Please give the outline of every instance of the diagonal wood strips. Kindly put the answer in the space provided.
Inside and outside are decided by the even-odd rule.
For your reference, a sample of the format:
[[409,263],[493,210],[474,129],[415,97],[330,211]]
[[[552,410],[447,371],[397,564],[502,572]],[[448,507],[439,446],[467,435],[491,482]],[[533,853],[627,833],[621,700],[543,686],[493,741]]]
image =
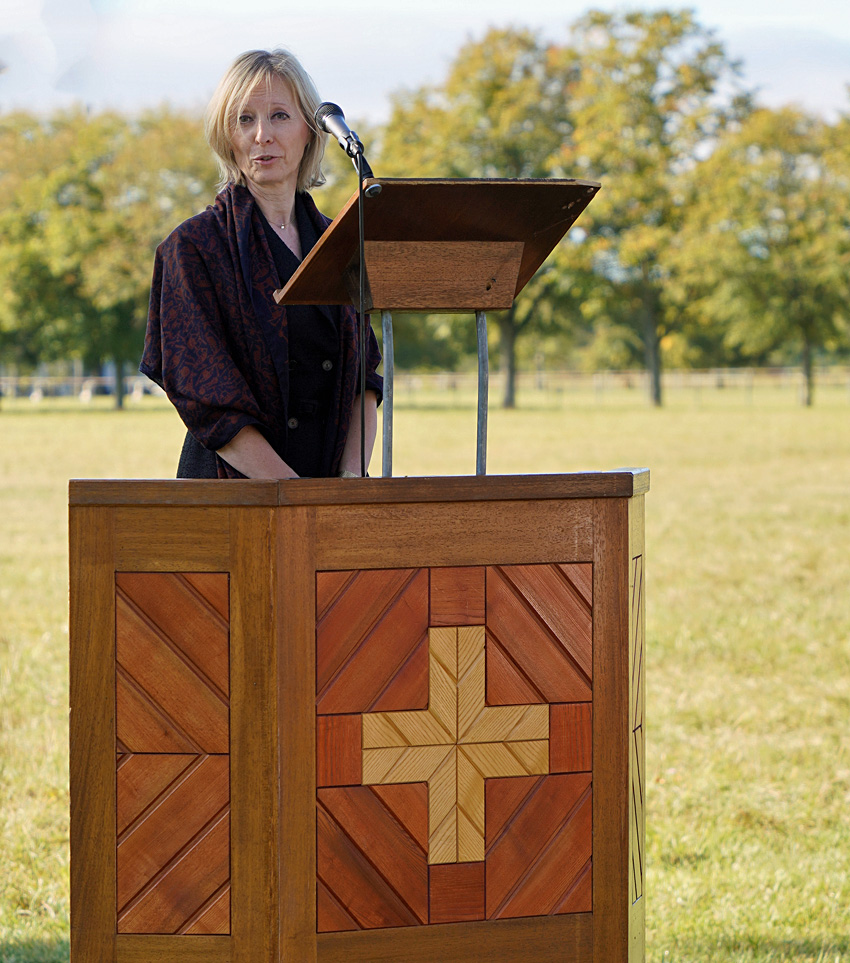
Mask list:
[[116,642],[118,669],[118,740],[131,752],[190,752],[227,753],[229,717],[228,696],[228,626],[215,607],[179,574],[151,573],[118,573],[116,580]]
[[[592,565],[567,564],[318,573],[317,578],[317,930],[324,932],[586,912],[592,908],[591,741],[592,703]],[[362,785],[352,784],[357,759]]]
[[317,578],[317,710],[323,714],[425,707],[427,700],[428,645],[428,570],[379,570],[353,573],[320,573]]
[[591,564],[568,565],[524,565],[487,568],[486,589],[487,594],[488,702],[500,704],[524,702],[562,703],[591,701],[592,647],[590,584]]
[[220,935],[230,933],[229,614],[229,577],[222,573],[119,573],[116,577],[116,743],[120,752],[117,759],[117,932],[124,934]]

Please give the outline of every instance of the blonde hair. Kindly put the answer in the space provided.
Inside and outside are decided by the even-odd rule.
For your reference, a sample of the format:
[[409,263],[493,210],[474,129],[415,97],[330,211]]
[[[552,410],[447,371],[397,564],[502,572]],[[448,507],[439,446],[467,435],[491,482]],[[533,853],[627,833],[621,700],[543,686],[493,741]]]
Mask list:
[[236,128],[238,116],[251,93],[262,83],[270,84],[276,76],[290,87],[302,116],[312,132],[312,137],[306,148],[299,168],[297,190],[302,192],[326,182],[321,167],[325,146],[326,135],[317,129],[314,117],[320,99],[314,83],[295,56],[282,47],[270,51],[260,50],[247,51],[237,58],[222,78],[205,112],[205,135],[217,161],[221,175],[219,189],[230,182],[245,185],[244,176],[236,164],[232,146],[232,136]]

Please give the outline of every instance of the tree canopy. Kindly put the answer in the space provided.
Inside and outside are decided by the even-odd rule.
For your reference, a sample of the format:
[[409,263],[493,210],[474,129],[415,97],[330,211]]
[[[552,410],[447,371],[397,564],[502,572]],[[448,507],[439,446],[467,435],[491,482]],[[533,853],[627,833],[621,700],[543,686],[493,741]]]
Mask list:
[[[661,364],[722,365],[782,360],[801,364],[812,401],[815,360],[850,356],[850,174],[850,114],[833,123],[793,110],[756,109],[721,41],[686,9],[609,13],[592,10],[572,24],[559,43],[522,28],[492,29],[462,46],[440,82],[392,94],[390,119],[383,126],[357,124],[378,176],[542,178],[571,177],[601,181],[603,189],[508,311],[493,313],[507,406],[514,405],[517,364],[546,351],[557,366],[630,367],[643,363],[651,375],[652,401],[661,404]],[[135,362],[141,352],[154,248],[178,223],[213,201],[216,172],[197,117],[163,108],[138,117],[78,111],[44,118],[18,113],[0,116],[0,360],[28,366],[53,359],[77,357],[89,364]],[[473,361],[476,329],[469,316],[400,317],[396,320],[398,366],[455,368]],[[326,155],[327,185],[315,194],[320,208],[334,215],[357,186],[351,162],[330,142]]]
[[[204,208],[212,197],[215,173],[198,119],[164,110],[133,120],[111,113],[90,115],[81,110],[43,120],[21,116],[7,117],[0,128],[4,197],[0,222],[5,240],[0,253],[0,283],[5,295],[0,304],[0,352],[21,362],[78,356],[91,365],[113,359],[120,374],[126,362],[135,362],[140,356],[148,305],[154,248],[180,221]],[[121,377],[117,377],[117,402],[121,403]]]

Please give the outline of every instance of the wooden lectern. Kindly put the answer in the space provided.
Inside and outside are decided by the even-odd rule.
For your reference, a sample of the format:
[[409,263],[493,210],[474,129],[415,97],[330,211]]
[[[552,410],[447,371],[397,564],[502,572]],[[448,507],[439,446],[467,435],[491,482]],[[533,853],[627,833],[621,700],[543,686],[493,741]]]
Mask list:
[[476,478],[253,481],[71,482],[71,963],[474,963],[635,963],[644,959],[644,563],[643,504],[649,472],[626,470],[608,473]]
[[[643,503],[648,471],[546,476],[273,481],[71,482],[71,963],[585,963],[640,963],[644,957],[644,591]],[[483,309],[507,307],[599,188],[587,182],[383,181],[380,197],[369,201],[365,254],[369,307],[399,310],[477,310],[481,337]],[[351,202],[279,295],[284,302],[346,303],[351,298],[357,245]],[[483,474],[482,422],[480,405],[478,469]],[[486,328],[478,356],[486,365]]]
[[[486,309],[507,309],[599,190],[599,183],[572,179],[381,179],[366,182],[380,191],[364,203],[364,310],[381,309],[383,336],[384,390],[382,475],[392,476],[393,392],[393,312],[475,312],[478,347],[478,424],[476,474],[486,474],[486,443],[489,376]],[[275,299],[282,304],[360,304],[359,204],[356,191]]]

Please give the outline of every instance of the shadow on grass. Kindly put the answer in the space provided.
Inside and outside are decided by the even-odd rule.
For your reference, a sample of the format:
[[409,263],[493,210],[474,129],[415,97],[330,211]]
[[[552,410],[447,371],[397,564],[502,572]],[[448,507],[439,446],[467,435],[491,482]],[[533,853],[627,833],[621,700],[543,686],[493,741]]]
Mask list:
[[0,942],[0,963],[68,963],[70,957],[69,938],[57,938],[33,939]]

